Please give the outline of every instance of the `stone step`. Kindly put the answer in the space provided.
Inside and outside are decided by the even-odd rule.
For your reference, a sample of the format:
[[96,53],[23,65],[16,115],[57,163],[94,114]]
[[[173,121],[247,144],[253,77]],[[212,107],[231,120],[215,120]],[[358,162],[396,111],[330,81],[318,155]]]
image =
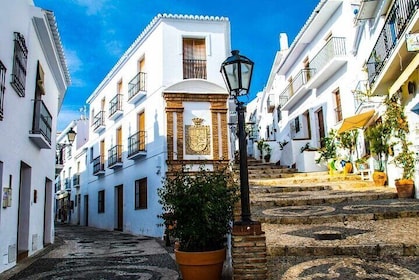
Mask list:
[[353,221],[346,224],[340,223],[331,223],[323,225],[318,224],[302,226],[290,225],[262,224],[262,228],[266,235],[268,257],[271,259],[277,257],[279,261],[281,257],[286,257],[290,262],[293,256],[300,257],[306,257],[313,256],[317,257],[340,256],[357,256],[361,257],[374,256],[419,256],[419,235],[413,234],[419,230],[419,217],[410,217],[412,218],[386,219],[374,221]]
[[311,191],[315,191],[332,190],[333,188],[332,186],[324,184],[319,184],[321,185],[301,185],[279,186],[256,186],[254,185],[250,186],[250,190],[251,194],[256,195],[260,193],[285,193],[294,192]]
[[397,198],[397,194],[394,190],[390,189],[387,191],[362,191],[356,192],[337,190],[308,191],[292,192],[280,193],[282,192],[274,193],[265,193],[251,194],[250,198],[252,207],[260,208],[264,209],[274,207],[302,206],[313,205],[318,205],[347,202],[360,201],[366,201]]
[[419,217],[419,201],[412,199],[380,199],[382,200],[358,201],[347,201],[333,204],[313,205],[302,205],[283,207],[262,208],[252,207],[252,214],[255,219],[263,223],[276,224],[298,224],[302,225],[332,223],[346,223],[349,221],[373,221],[385,219],[393,219],[411,217]]

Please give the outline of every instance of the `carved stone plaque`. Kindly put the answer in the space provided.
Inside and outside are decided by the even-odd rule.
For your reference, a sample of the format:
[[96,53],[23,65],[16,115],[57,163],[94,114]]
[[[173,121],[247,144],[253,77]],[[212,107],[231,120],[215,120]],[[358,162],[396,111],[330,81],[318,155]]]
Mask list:
[[186,154],[191,155],[210,155],[210,126],[202,125],[203,119],[201,118],[193,118],[192,120],[194,124],[185,126],[186,136]]

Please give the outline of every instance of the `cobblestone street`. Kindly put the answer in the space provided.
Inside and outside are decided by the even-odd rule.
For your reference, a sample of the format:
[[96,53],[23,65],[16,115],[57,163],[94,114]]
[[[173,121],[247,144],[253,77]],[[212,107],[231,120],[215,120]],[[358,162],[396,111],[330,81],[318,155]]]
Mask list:
[[56,225],[56,243],[48,247],[40,256],[28,258],[13,269],[1,275],[1,279],[17,280],[56,279],[130,279],[160,279],[165,280],[178,279],[178,274],[175,262],[172,257],[159,240],[152,238],[131,235],[115,231],[107,231],[86,227],[63,225]]

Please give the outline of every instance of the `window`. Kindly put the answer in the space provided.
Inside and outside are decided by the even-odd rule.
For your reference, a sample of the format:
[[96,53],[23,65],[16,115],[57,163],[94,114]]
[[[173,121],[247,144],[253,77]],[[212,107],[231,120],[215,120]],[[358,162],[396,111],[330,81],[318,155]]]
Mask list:
[[102,190],[98,192],[98,213],[104,213],[105,211],[105,190]]
[[299,117],[296,117],[294,120],[295,133],[301,132],[300,131],[300,122]]
[[24,38],[22,34],[15,32],[14,35],[15,36],[14,43],[14,53],[13,62],[12,79],[11,84],[12,86],[20,97],[25,97],[25,84],[26,76],[27,58],[28,52]]
[[206,66],[206,50],[205,39],[183,38],[183,79],[191,79],[195,78],[202,79],[207,79]]
[[342,116],[342,111],[341,100],[340,93],[339,89],[338,89],[334,91],[335,107],[336,121],[337,122],[341,121],[343,119]]
[[0,121],[3,120],[3,109],[5,89],[5,84],[6,68],[0,60]]
[[135,183],[135,209],[147,209],[147,178],[142,178],[144,179],[136,180]]

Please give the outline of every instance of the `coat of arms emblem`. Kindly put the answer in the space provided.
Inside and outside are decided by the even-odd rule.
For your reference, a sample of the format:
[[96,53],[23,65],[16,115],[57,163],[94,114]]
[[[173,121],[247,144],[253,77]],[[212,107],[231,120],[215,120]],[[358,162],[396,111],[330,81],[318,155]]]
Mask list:
[[192,118],[194,125],[186,125],[186,154],[193,155],[206,155],[210,154],[210,126],[202,125],[204,120],[201,118]]

